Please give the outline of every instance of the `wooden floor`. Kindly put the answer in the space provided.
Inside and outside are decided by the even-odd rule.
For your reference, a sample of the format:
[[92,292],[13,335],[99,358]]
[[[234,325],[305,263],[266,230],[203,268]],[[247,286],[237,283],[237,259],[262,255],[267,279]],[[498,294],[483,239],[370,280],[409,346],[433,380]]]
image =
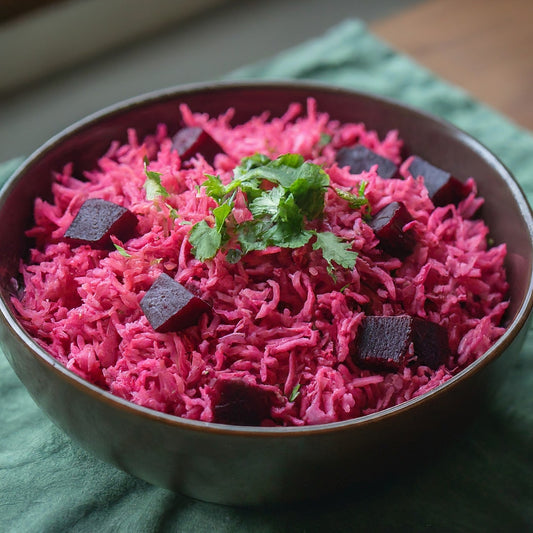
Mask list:
[[380,20],[371,26],[371,30],[395,48],[404,51],[420,63],[447,80],[464,88],[478,99],[498,110],[522,126],[533,131],[533,0],[428,0],[388,18]]

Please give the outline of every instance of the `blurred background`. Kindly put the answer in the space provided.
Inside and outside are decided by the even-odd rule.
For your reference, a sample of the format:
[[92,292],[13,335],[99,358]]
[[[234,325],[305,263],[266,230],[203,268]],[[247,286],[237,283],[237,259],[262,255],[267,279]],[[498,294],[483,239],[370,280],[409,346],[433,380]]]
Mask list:
[[371,22],[388,16],[418,2],[410,0],[241,0],[3,0],[0,9],[0,100],[0,161],[29,153],[53,135],[79,118],[110,104],[147,91],[190,82],[214,80],[236,68],[269,57],[287,48],[317,36],[346,18],[358,18]]
[[0,0],[0,161],[30,153],[50,137],[75,121],[98,109],[144,92],[190,82],[215,80],[239,67],[271,57],[283,50],[319,36],[347,18],[357,18],[365,21],[376,35],[409,55],[449,81],[465,88],[478,98],[527,128],[533,129],[533,62],[530,57],[533,41],[530,22],[533,18],[533,0],[302,0],[79,0]]

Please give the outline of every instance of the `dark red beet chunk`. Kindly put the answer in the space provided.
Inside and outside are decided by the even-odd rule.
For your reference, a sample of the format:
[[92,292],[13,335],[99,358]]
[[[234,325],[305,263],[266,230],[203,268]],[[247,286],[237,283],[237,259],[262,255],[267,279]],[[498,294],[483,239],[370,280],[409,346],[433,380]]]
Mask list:
[[[362,368],[389,371],[397,371],[409,364],[422,365],[435,369],[443,363],[449,354],[447,331],[440,325],[421,318],[402,315],[400,316],[368,316],[363,319],[359,333],[356,347],[353,358],[355,363]],[[413,350],[409,351],[412,344]]]
[[336,161],[340,167],[349,166],[351,174],[359,174],[364,171],[368,171],[373,166],[377,164],[378,168],[377,172],[380,177],[387,179],[391,178],[397,174],[397,166],[390,160],[381,156],[362,145],[355,145],[357,146],[341,148],[336,155]]
[[417,358],[417,364],[427,366],[433,369],[437,368],[446,361],[450,354],[447,331],[443,326],[418,317],[413,317],[413,340],[415,351],[415,355]]
[[267,391],[261,389],[257,386],[248,384],[240,380],[218,380],[215,387],[214,421],[220,423],[227,424],[251,426],[259,426],[263,420],[270,418],[270,413],[272,402],[272,395]]
[[207,133],[202,128],[196,127],[185,127],[177,132],[173,139],[172,148],[176,150],[182,160],[187,160],[199,153],[207,160],[211,165],[217,152],[222,154],[223,150],[217,142]]
[[140,305],[145,315],[155,331],[160,332],[176,331],[187,328],[197,322],[201,314],[210,310],[209,304],[200,298],[194,295],[179,283],[163,272],[155,281],[142,299]]
[[467,186],[455,178],[449,173],[433,165],[417,156],[415,156],[409,167],[409,171],[413,177],[422,176],[430,198],[435,206],[442,206],[450,204],[457,204],[468,195],[469,189]]
[[396,316],[392,317],[374,316],[368,316],[363,319],[358,338],[358,344],[355,356],[355,362],[361,367],[382,370],[397,370],[405,365],[412,334],[412,321],[410,316]]
[[81,207],[65,234],[65,238],[70,242],[74,244],[89,244],[97,248],[107,247],[111,245],[110,235],[114,235],[123,240],[129,238],[134,232],[137,222],[136,216],[127,209],[112,202],[96,198],[86,200]]
[[391,255],[401,258],[405,257],[411,253],[416,243],[414,232],[412,230],[402,231],[405,225],[413,220],[404,204],[400,202],[392,202],[386,206],[373,216],[369,223],[380,243],[379,246],[385,251]]

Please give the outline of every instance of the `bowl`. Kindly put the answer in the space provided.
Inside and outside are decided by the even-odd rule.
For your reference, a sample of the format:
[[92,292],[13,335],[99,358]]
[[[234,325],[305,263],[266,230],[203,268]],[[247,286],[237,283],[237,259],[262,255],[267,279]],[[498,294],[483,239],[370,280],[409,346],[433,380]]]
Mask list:
[[[393,474],[443,443],[445,435],[453,435],[480,407],[488,391],[502,382],[504,370],[518,354],[526,332],[533,301],[533,224],[531,212],[523,193],[505,166],[480,143],[447,122],[391,100],[320,84],[271,82],[206,84],[167,89],[134,98],[87,117],[51,139],[26,160],[3,187],[0,197],[0,237],[3,249],[0,265],[0,330],[5,353],[16,374],[43,411],[75,441],[101,459],[151,483],[206,501],[236,505],[255,505],[298,501],[335,492],[346,486]],[[233,105],[236,109],[234,123],[239,123],[268,108],[274,116],[281,116],[291,102],[304,102],[313,95],[320,110],[341,121],[362,121],[381,135],[397,128],[408,152],[415,153],[450,172],[462,181],[474,175],[485,202],[483,213],[495,242],[508,244],[506,267],[510,284],[510,305],[504,318],[507,331],[480,359],[434,390],[395,407],[350,421],[303,427],[247,427],[192,421],[140,407],[114,396],[70,372],[43,349],[23,329],[10,302],[21,256],[25,255],[29,245],[24,231],[32,225],[33,199],[49,196],[52,172],[72,160],[76,170],[91,168],[113,139],[126,140],[126,128],[135,127],[141,136],[153,131],[158,123],[179,124],[178,104],[187,103],[193,110],[217,115]]]

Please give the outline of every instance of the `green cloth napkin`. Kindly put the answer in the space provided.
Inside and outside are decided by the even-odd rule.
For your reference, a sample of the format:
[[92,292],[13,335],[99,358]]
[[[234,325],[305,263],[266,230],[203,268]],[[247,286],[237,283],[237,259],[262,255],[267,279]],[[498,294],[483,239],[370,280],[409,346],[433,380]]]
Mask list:
[[[390,479],[385,483],[350,489],[321,502],[267,510],[233,508],[200,502],[150,485],[99,461],[81,449],[47,419],[32,401],[2,355],[0,362],[0,531],[7,533],[72,531],[77,532],[238,531],[277,532],[322,531],[445,531],[478,532],[533,530],[533,351],[533,338],[530,334],[521,356],[506,381],[469,428],[435,456],[434,461],[403,479]],[[498,114],[477,102],[463,91],[444,82],[406,57],[394,51],[367,31],[361,21],[349,20],[333,28],[324,35],[285,52],[272,59],[234,72],[228,78],[280,78],[318,80],[393,97],[446,118],[475,136],[496,153],[512,170],[526,192],[533,200],[533,137]],[[4,179],[12,172],[16,161],[0,166],[0,173]]]

